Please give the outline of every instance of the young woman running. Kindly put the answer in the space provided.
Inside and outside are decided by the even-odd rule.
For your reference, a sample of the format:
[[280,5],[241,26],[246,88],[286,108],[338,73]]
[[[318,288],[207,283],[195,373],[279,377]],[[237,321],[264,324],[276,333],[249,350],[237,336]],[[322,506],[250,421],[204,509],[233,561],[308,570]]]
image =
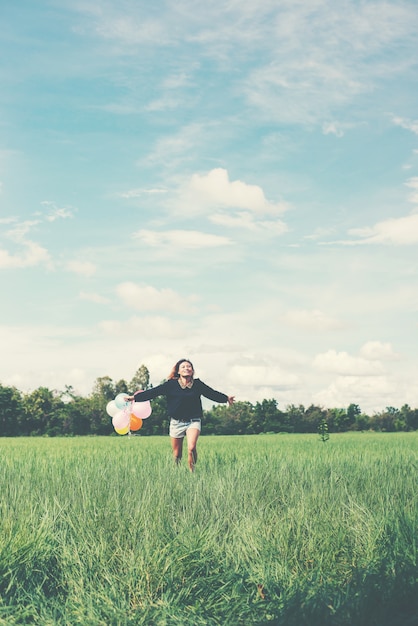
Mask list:
[[215,402],[233,404],[235,398],[215,390],[204,383],[198,378],[194,378],[194,369],[192,363],[186,359],[181,359],[173,367],[166,382],[145,391],[139,391],[127,397],[127,400],[138,402],[151,400],[159,396],[167,397],[168,412],[170,423],[169,431],[175,463],[179,463],[182,457],[184,436],[187,440],[188,458],[189,469],[193,472],[197,461],[197,453],[196,444],[201,431],[201,422],[203,415],[201,397],[203,396]]

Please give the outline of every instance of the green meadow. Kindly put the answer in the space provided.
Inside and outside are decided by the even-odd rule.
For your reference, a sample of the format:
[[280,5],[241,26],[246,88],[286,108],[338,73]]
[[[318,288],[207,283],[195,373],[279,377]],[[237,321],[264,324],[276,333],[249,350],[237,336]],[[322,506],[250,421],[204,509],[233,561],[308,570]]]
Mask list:
[[216,437],[202,436],[199,441],[199,459],[195,474],[188,472],[186,458],[180,468],[173,465],[168,437],[0,438],[0,626],[16,624],[102,626],[238,625],[329,626],[415,626],[418,622],[418,579],[417,556],[418,524],[418,432],[392,434],[362,433],[332,435],[325,443],[316,435],[271,435]]

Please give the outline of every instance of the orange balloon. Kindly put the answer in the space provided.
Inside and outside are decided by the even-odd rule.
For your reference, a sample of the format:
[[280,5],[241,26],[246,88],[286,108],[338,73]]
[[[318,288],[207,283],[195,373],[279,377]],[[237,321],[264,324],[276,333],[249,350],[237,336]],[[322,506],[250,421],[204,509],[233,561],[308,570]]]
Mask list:
[[142,419],[131,413],[130,422],[130,427],[131,431],[135,431],[139,430],[142,426],[143,422]]

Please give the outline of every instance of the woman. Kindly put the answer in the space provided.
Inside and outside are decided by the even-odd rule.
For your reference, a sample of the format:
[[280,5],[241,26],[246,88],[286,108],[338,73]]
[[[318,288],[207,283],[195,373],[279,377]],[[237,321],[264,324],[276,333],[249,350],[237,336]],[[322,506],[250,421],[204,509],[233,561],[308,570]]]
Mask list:
[[198,378],[194,379],[194,369],[192,363],[186,359],[181,359],[173,367],[167,381],[151,389],[144,391],[139,391],[126,399],[137,402],[146,401],[162,395],[166,396],[170,421],[170,427],[169,431],[175,462],[179,463],[182,457],[183,440],[186,435],[187,440],[189,469],[193,472],[197,459],[196,444],[201,431],[201,420],[203,415],[201,395],[215,402],[233,404],[235,396],[228,396],[209,387]]

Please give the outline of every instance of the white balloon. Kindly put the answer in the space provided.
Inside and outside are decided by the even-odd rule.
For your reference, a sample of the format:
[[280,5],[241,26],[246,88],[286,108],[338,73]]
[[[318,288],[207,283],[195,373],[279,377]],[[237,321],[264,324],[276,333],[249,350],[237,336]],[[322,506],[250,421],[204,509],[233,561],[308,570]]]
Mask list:
[[107,412],[109,416],[114,417],[119,410],[119,409],[116,405],[115,401],[113,400],[112,400],[107,404],[106,408],[106,412]]

